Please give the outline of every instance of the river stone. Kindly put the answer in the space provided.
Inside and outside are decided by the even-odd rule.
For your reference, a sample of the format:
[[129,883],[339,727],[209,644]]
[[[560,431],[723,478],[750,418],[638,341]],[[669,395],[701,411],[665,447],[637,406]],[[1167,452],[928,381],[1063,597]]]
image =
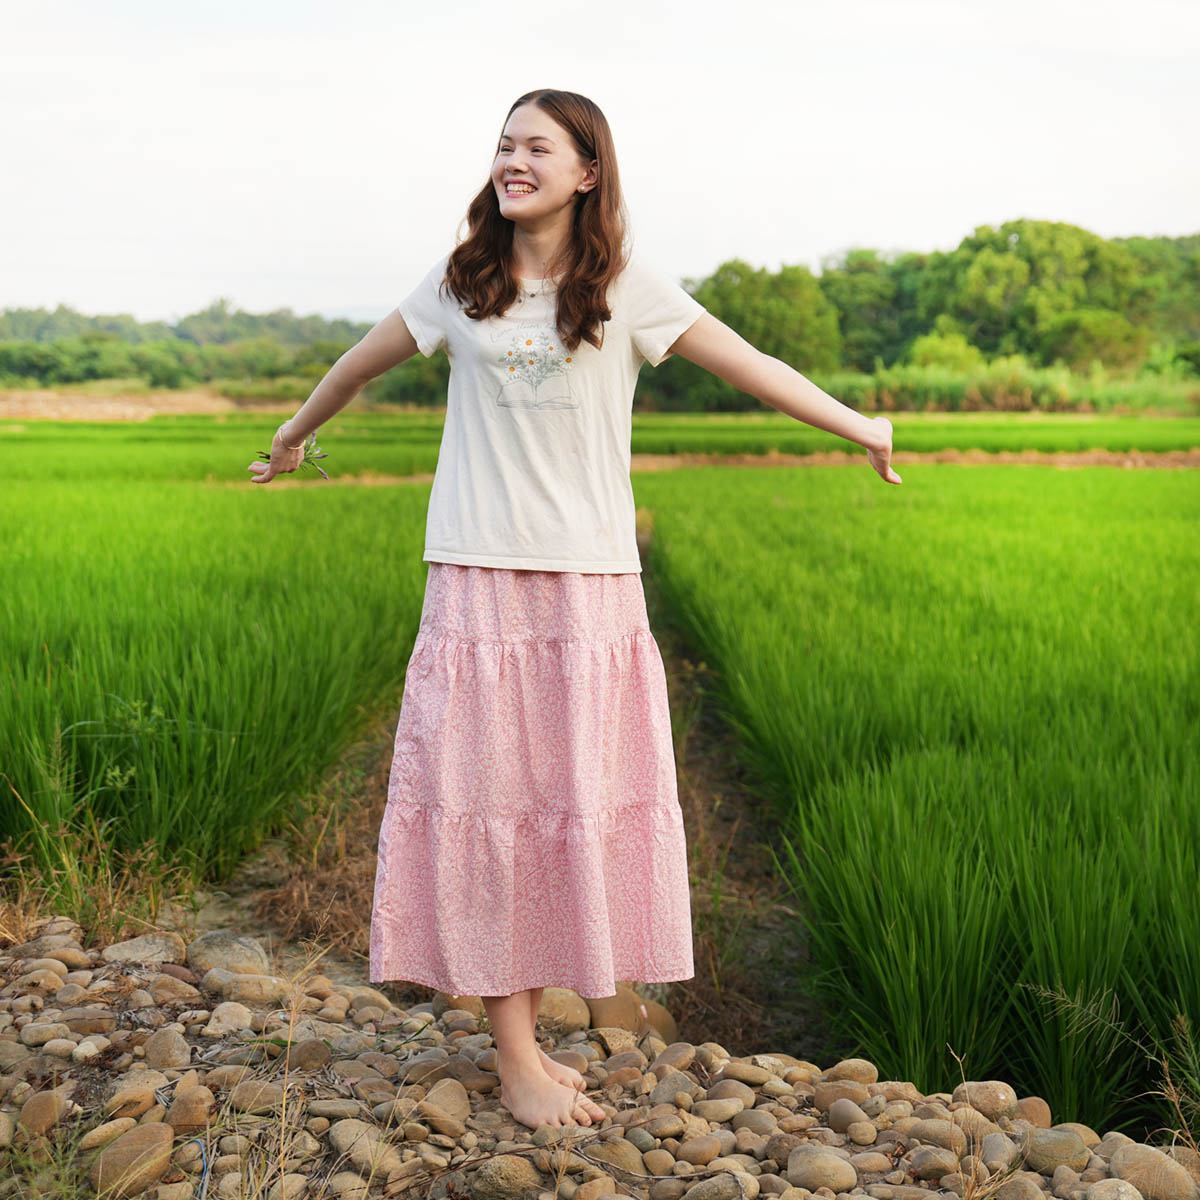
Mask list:
[[1137,1144],[1133,1139],[1118,1131],[1112,1130],[1106,1132],[1099,1145],[1094,1148],[1094,1153],[1104,1160],[1108,1161],[1120,1146]]
[[134,962],[146,964],[167,962],[172,963],[181,963],[185,960],[186,946],[182,937],[176,932],[161,932],[149,934],[107,946],[101,952],[102,960],[107,963],[120,962]]
[[952,1102],[967,1103],[993,1121],[1003,1117],[1011,1116],[1016,1112],[1018,1101],[1015,1091],[1010,1085],[1002,1081],[992,1081],[963,1082],[953,1091]]
[[825,1187],[836,1193],[849,1191],[857,1185],[857,1171],[848,1161],[829,1151],[821,1150],[812,1150],[802,1147],[790,1154],[784,1175],[790,1184],[814,1192],[819,1188]]
[[1178,1144],[1164,1149],[1165,1153],[1183,1166],[1200,1185],[1200,1153],[1187,1146]]
[[1106,1178],[1093,1183],[1087,1188],[1086,1200],[1143,1200],[1142,1194],[1134,1185],[1126,1180],[1118,1178]]
[[108,1121],[86,1132],[81,1138],[78,1144],[78,1148],[81,1152],[95,1149],[106,1144],[128,1130],[134,1128],[138,1123],[136,1119],[131,1117],[123,1117]]
[[846,1130],[846,1134],[855,1145],[862,1146],[868,1146],[874,1144],[878,1138],[878,1131],[873,1123],[869,1121],[857,1121],[851,1123]]
[[914,1150],[909,1157],[908,1171],[917,1179],[939,1179],[944,1175],[957,1171],[959,1167],[958,1157],[952,1150],[935,1145],[923,1145]]
[[855,1154],[848,1160],[858,1173],[864,1175],[881,1175],[893,1169],[892,1161],[887,1155],[877,1151],[864,1151]]
[[214,967],[235,973],[262,975],[271,975],[271,963],[266,951],[256,938],[241,935],[230,929],[216,929],[205,932],[188,944],[186,955],[187,964],[200,977]]
[[216,1100],[212,1091],[204,1085],[197,1084],[176,1091],[173,1099],[163,1119],[179,1133],[193,1133],[205,1129],[212,1120],[216,1109]]
[[19,1031],[19,1040],[26,1047],[39,1047],[55,1039],[67,1037],[72,1031],[65,1023],[57,1022],[30,1022]]
[[467,1127],[463,1122],[447,1113],[426,1099],[419,1102],[416,1110],[418,1119],[438,1133],[457,1141],[466,1133]]
[[344,1155],[356,1168],[366,1173],[386,1174],[400,1166],[402,1162],[399,1151],[385,1142],[379,1129],[375,1126],[359,1119],[347,1118],[335,1122],[328,1130],[328,1140],[338,1153]]
[[1053,1124],[1051,1113],[1048,1103],[1042,1098],[1038,1096],[1029,1096],[1020,1099],[1013,1115],[1022,1119],[1039,1128],[1050,1128]]
[[1076,1131],[1065,1129],[1034,1129],[1030,1134],[1025,1148],[1027,1168],[1044,1175],[1052,1175],[1057,1166],[1066,1165],[1076,1172],[1085,1169],[1090,1158],[1090,1152]]
[[185,1068],[190,1064],[191,1048],[184,1035],[173,1029],[165,1028],[158,1030],[149,1037],[144,1044],[144,1060],[148,1066],[159,1068]]
[[752,1107],[735,1114],[730,1123],[731,1127],[735,1134],[741,1130],[747,1130],[765,1137],[774,1133],[778,1127],[778,1118],[772,1113],[765,1109]]
[[924,1143],[950,1150],[958,1157],[967,1151],[967,1138],[963,1130],[951,1120],[930,1118],[920,1120],[908,1130],[908,1135]]
[[745,1107],[740,1099],[734,1098],[698,1101],[693,1104],[691,1112],[709,1122],[722,1124],[729,1121]]
[[866,1085],[850,1080],[817,1082],[814,1086],[813,1104],[820,1112],[828,1112],[837,1099],[847,1099],[860,1106],[870,1098]]
[[152,1082],[143,1083],[119,1083],[112,1096],[105,1102],[104,1111],[110,1117],[131,1117],[138,1118],[151,1109],[156,1103],[156,1084]]
[[858,1122],[866,1122],[870,1120],[861,1107],[853,1101],[845,1098],[839,1098],[832,1103],[827,1114],[829,1127],[839,1133],[845,1133],[851,1124]]
[[840,1061],[824,1073],[825,1081],[841,1081],[848,1080],[866,1085],[876,1083],[878,1079],[878,1071],[874,1064],[862,1058],[848,1058]]
[[1050,1127],[1055,1130],[1071,1131],[1077,1134],[1086,1146],[1093,1148],[1097,1146],[1101,1140],[1098,1134],[1088,1126],[1075,1122],[1063,1122]]
[[721,1141],[715,1134],[711,1133],[683,1141],[679,1146],[675,1156],[678,1161],[685,1161],[694,1165],[705,1166],[722,1153]]
[[473,1195],[481,1200],[526,1200],[537,1195],[544,1185],[544,1179],[528,1159],[520,1155],[504,1154],[487,1160],[471,1175]]
[[1034,1180],[1034,1176],[1029,1173],[1020,1172],[1005,1181],[995,1194],[995,1200],[1045,1200],[1047,1195]]
[[[588,1147],[588,1157],[604,1164],[608,1164],[622,1169],[640,1174],[644,1173],[644,1165],[641,1152],[631,1143],[621,1137],[609,1141],[597,1143]],[[688,1143],[684,1142],[680,1146],[680,1154]],[[706,1162],[717,1156],[713,1154]]]
[[0,1073],[6,1072],[21,1062],[33,1056],[30,1049],[16,1042],[0,1040]]
[[225,999],[256,1007],[270,1007],[287,1002],[292,996],[292,986],[287,980],[264,974],[236,973],[215,966],[205,973],[201,981],[202,988],[220,995]]
[[676,1070],[668,1070],[661,1080],[655,1085],[650,1094],[651,1105],[666,1103],[673,1103],[675,1094],[681,1091],[691,1095],[697,1091],[697,1085],[694,1080]]
[[997,1124],[972,1107],[964,1106],[953,1111],[950,1118],[976,1145],[980,1145],[988,1134],[1002,1132]]
[[170,1163],[173,1135],[171,1127],[159,1122],[137,1125],[123,1133],[103,1147],[88,1168],[88,1178],[94,1188],[108,1200],[123,1200],[145,1190],[160,1179]]
[[369,1184],[355,1172],[343,1170],[335,1173],[327,1181],[328,1188],[341,1200],[367,1200]]
[[243,1029],[250,1029],[253,1014],[247,1006],[235,1001],[223,1001],[214,1007],[208,1022],[202,1032],[203,1036],[215,1038],[225,1036]]
[[1120,1146],[1111,1157],[1110,1168],[1112,1175],[1133,1184],[1147,1200],[1195,1200],[1197,1185],[1185,1168],[1159,1149],[1136,1143]]
[[983,1160],[985,1167],[990,1171],[1005,1170],[1015,1161],[1021,1151],[1005,1133],[999,1132],[986,1135],[978,1156]]
[[[747,1173],[736,1171],[730,1171],[699,1181],[687,1190],[686,1196],[691,1200],[750,1200],[759,1195],[757,1179]],[[618,1196],[618,1193],[609,1193],[596,1200],[607,1200],[607,1195]]]
[[63,1091],[56,1089],[37,1092],[26,1100],[21,1107],[17,1123],[33,1136],[45,1134],[62,1119],[70,1114],[76,1106]]
[[705,1094],[707,1099],[724,1099],[735,1098],[740,1099],[746,1109],[753,1108],[757,1100],[757,1096],[753,1089],[738,1080],[730,1079],[723,1079],[710,1086]]
[[454,1119],[465,1122],[471,1115],[469,1091],[458,1079],[445,1078],[436,1082],[427,1092],[424,1099]]
[[734,1079],[751,1086],[760,1086],[775,1077],[772,1072],[762,1067],[735,1059],[731,1059],[723,1067],[721,1073],[721,1079]]
[[230,1091],[228,1099],[231,1107],[238,1111],[253,1114],[259,1114],[271,1112],[283,1104],[285,1097],[283,1086],[255,1079],[246,1079],[236,1084]]

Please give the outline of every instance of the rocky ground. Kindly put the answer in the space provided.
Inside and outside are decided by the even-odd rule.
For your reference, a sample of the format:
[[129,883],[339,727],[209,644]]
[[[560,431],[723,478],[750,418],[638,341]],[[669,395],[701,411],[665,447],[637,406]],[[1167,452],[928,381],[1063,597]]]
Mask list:
[[0,1197],[282,1198],[479,1197],[485,1200],[612,1200],[615,1196],[702,1200],[779,1196],[787,1200],[930,1200],[938,1194],[1018,1200],[1199,1200],[1200,1155],[1184,1147],[1158,1148],[1054,1118],[1042,1099],[1019,1096],[1003,1081],[973,1081],[927,1096],[906,1081],[880,1080],[872,1063],[853,1058],[823,1066],[779,1052],[735,1057],[717,1042],[682,1042],[668,1011],[624,985],[611,999],[586,1001],[570,990],[546,989],[539,1024],[546,1052],[583,1073],[589,1094],[607,1113],[599,1126],[528,1129],[499,1104],[494,1049],[478,997],[443,996],[402,1009],[368,984],[338,983],[311,967],[281,978],[255,938],[213,929],[187,942],[176,932],[157,933],[114,945],[84,946],[77,925],[50,917],[24,942],[0,950]]

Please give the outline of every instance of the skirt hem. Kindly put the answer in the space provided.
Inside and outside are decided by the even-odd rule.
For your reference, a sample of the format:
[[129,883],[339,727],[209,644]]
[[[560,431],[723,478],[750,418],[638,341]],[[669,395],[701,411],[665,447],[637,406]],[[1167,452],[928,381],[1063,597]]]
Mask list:
[[[441,982],[435,982],[433,976],[414,978],[415,973],[404,973],[393,978],[389,972],[383,978],[376,978],[372,972],[367,981],[373,985],[393,983],[410,983],[431,988],[450,996],[506,996],[530,989],[548,987],[572,990],[585,999],[599,999],[610,998],[618,993],[614,985],[613,991],[592,993],[592,987],[586,985],[582,988],[571,982],[563,982],[561,976],[551,976],[547,982],[522,982],[518,984],[491,985],[483,990],[450,987]],[[622,973],[619,977],[620,981],[630,980],[639,983],[662,983],[685,982],[695,978],[694,967],[689,966],[686,974],[669,970],[646,973]]]

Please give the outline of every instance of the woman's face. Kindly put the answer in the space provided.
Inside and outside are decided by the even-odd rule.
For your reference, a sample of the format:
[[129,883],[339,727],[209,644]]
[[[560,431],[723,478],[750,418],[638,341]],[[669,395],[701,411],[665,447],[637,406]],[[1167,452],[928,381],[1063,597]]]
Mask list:
[[596,183],[595,165],[585,162],[578,153],[571,135],[537,104],[527,103],[513,111],[505,126],[491,174],[503,217],[535,228],[573,205],[581,189],[590,190]]

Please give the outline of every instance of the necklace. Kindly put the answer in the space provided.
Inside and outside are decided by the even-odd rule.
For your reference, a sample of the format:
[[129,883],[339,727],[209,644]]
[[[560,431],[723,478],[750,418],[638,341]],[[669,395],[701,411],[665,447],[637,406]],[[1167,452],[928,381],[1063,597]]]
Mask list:
[[531,299],[544,295],[546,279],[537,281],[539,285],[536,291],[530,291],[526,285],[527,280],[521,279],[520,284],[523,297]]

